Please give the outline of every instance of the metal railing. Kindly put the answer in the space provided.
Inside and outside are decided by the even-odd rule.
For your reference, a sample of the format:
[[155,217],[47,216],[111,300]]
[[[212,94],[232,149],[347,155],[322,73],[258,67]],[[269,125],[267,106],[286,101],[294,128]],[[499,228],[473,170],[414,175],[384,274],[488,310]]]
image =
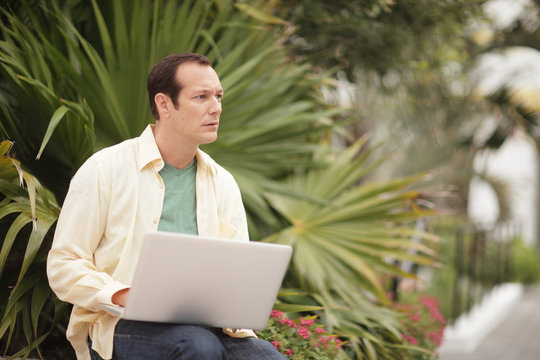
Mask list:
[[453,264],[455,275],[453,284],[450,321],[455,320],[459,315],[468,311],[481,299],[483,295],[497,285],[509,280],[510,274],[511,240],[520,233],[519,227],[511,223],[507,223],[490,230],[475,228],[460,229],[456,234],[454,247]]

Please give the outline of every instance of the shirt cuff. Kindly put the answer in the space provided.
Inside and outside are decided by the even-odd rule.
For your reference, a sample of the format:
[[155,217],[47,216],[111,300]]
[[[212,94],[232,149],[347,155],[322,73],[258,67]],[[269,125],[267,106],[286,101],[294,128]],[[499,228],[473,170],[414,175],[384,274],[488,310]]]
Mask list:
[[227,328],[223,328],[223,332],[229,336],[231,337],[238,338],[254,337],[257,338],[257,337],[253,330],[249,329],[239,329]]
[[127,285],[116,281],[106,285],[102,290],[100,290],[96,297],[98,304],[114,305],[112,302],[112,296],[117,292],[121,290],[131,287]]

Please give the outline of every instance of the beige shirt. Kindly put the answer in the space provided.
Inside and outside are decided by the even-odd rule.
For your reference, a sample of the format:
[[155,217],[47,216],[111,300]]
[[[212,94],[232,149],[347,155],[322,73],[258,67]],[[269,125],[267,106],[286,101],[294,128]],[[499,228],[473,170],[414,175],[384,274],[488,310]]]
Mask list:
[[[161,216],[164,194],[164,184],[158,172],[165,166],[153,136],[152,126],[148,126],[140,136],[97,152],[84,163],[72,179],[57,225],[53,243],[48,256],[47,271],[51,287],[61,300],[74,304],[66,336],[74,348],[78,359],[90,359],[87,343],[88,335],[92,340],[93,347],[104,359],[112,359],[114,329],[119,319],[99,309],[99,303],[110,304],[113,293],[130,286],[139,255],[143,237],[146,232],[156,230]],[[231,174],[212,160],[207,154],[198,149],[197,156],[196,192],[197,204],[197,225],[201,236],[228,238],[239,241],[248,241],[247,223],[239,189]],[[236,331],[229,334],[236,337],[253,336],[252,331]]]

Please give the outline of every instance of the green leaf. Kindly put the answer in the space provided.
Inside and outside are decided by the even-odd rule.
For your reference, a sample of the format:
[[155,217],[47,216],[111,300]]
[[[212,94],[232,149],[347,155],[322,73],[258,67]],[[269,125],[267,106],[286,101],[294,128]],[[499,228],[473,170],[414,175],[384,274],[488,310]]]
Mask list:
[[287,24],[286,21],[277,17],[261,11],[245,3],[235,3],[235,6],[247,14],[260,21],[271,24]]
[[8,140],[2,140],[4,141],[0,142],[0,156],[4,156],[8,154],[13,145],[13,142]]
[[13,222],[10,227],[4,239],[0,253],[0,278],[3,272],[5,263],[14,242],[20,231],[24,226],[32,221],[31,216],[27,213],[20,213]]
[[17,177],[18,175],[18,167],[20,167],[16,161],[8,157],[4,156],[3,156],[1,157],[0,158],[0,179],[11,180]]
[[16,288],[22,280],[28,269],[32,263],[37,253],[40,248],[45,237],[52,224],[56,221],[56,216],[51,218],[42,218],[38,221],[37,228],[33,230],[29,238],[21,267],[18,278]]
[[37,179],[36,179],[28,173],[24,173],[23,175],[27,186],[27,192],[29,200],[32,219],[33,230],[36,230],[37,225],[36,222],[37,221],[36,216],[36,185]]
[[277,310],[289,313],[294,312],[309,312],[323,310],[324,308],[320,306],[315,306],[296,304],[275,303],[274,305],[274,309]]
[[42,278],[37,282],[35,287],[34,287],[31,299],[30,308],[31,321],[32,325],[33,337],[37,339],[38,333],[38,324],[40,315],[43,308],[46,302],[51,294],[51,290],[47,285],[48,281],[46,276],[42,276]]
[[[7,319],[13,320],[15,315],[26,305],[26,300],[24,296],[34,287],[38,278],[36,274],[32,274],[32,275],[25,277],[23,281],[21,281],[17,287],[13,289],[10,295],[2,320],[2,322],[7,321]],[[0,332],[0,337],[3,336]]]

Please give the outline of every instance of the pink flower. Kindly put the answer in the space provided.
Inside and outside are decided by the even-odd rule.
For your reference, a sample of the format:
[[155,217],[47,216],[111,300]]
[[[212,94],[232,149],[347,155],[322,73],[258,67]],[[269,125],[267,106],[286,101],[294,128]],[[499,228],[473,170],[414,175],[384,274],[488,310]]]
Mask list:
[[297,331],[301,337],[305,338],[303,339],[307,339],[309,338],[311,334],[307,328],[303,326],[300,326],[297,330]]
[[314,329],[314,330],[317,334],[321,334],[325,332],[325,330],[323,328],[319,327],[317,328]]
[[440,323],[440,324],[445,325],[446,322],[439,310],[439,304],[437,299],[433,297],[425,296],[421,296],[420,298],[420,302],[428,309],[432,318]]
[[421,318],[420,320],[420,314],[416,313],[415,314],[411,314],[408,316],[409,320],[416,321],[416,322],[420,322]]
[[272,345],[277,349],[275,350],[279,350],[279,341],[277,341],[273,340],[275,341],[271,341]]
[[408,336],[404,334],[402,334],[402,338],[406,341],[414,345],[418,345],[418,340],[412,336]]
[[312,326],[314,324],[314,320],[312,319],[307,320],[303,318],[300,318],[300,324],[303,325]]
[[442,325],[445,325],[446,321],[443,316],[439,311],[438,309],[432,309],[431,311],[430,309],[430,314],[433,319],[437,321]]
[[276,310],[272,310],[270,315],[272,315],[270,316],[276,319],[281,319],[284,315],[284,313],[280,311]]
[[443,336],[443,331],[441,330],[437,331],[432,331],[427,333],[427,337],[436,345],[438,346],[441,344]]
[[288,356],[291,356],[292,354],[292,349],[290,349],[286,348],[285,350],[284,348],[284,354]]
[[291,327],[296,327],[296,323],[290,319],[284,318],[285,319],[280,319],[279,322],[284,325]]

